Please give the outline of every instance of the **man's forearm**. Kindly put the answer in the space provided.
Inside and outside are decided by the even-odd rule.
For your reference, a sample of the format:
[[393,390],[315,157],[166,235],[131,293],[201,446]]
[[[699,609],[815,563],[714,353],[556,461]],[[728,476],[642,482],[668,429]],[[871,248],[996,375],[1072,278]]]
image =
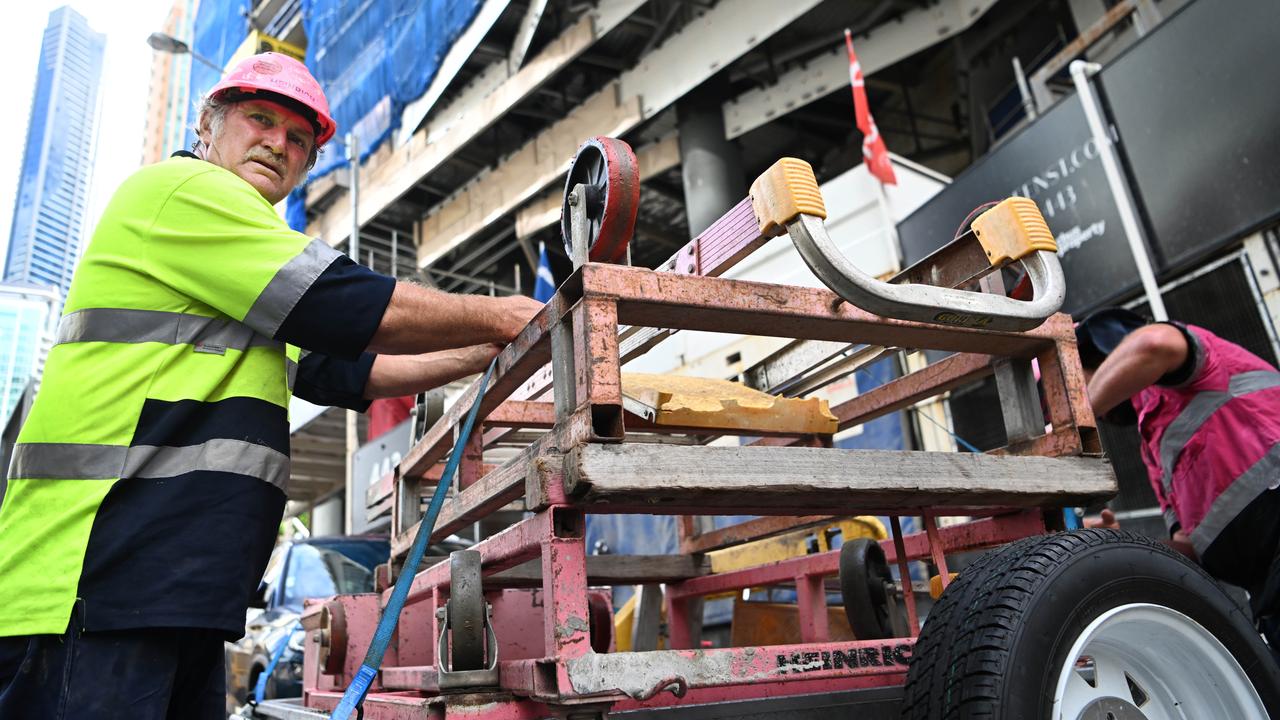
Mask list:
[[1161,377],[1179,367],[1186,360],[1188,349],[1180,330],[1172,326],[1160,324],[1145,327],[1131,333],[1107,358],[1095,372],[1088,385],[1089,399],[1095,413],[1101,415],[1158,381]]
[[445,293],[402,281],[396,287],[381,322],[368,347],[368,351],[380,354],[416,354],[486,343],[506,343],[513,339],[542,305],[524,296],[494,297]]
[[377,355],[365,387],[364,397],[369,400],[416,394],[483,371],[499,348],[495,345],[469,347],[416,355]]

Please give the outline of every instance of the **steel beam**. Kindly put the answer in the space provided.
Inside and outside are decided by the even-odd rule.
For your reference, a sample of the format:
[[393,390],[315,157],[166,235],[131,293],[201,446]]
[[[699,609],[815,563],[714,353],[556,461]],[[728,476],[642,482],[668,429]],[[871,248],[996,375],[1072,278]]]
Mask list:
[[561,176],[579,143],[587,136],[597,134],[623,134],[651,118],[723,68],[819,4],[820,0],[795,0],[781,5],[774,0],[740,0],[720,3],[670,37],[629,71],[573,110],[563,121],[553,124],[523,146],[494,171],[477,178],[451,198],[437,206],[423,222],[425,238],[419,254],[419,266],[427,266],[517,208]]
[[[846,50],[833,31],[831,50],[784,73],[770,86],[744,93],[723,106],[727,138],[735,138],[839,89],[849,87],[849,66]],[[995,0],[944,0],[936,4],[906,13],[898,20],[885,23],[856,38],[855,47],[865,77],[967,29],[995,4]]]

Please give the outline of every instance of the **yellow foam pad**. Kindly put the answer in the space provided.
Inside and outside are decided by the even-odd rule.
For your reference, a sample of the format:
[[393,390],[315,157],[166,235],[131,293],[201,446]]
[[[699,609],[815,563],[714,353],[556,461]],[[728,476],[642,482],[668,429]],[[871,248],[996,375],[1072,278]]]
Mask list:
[[795,158],[782,158],[756,179],[751,186],[751,199],[757,222],[763,235],[771,237],[786,233],[786,225],[802,213],[824,219],[827,215],[823,199],[811,166],[803,160]]
[[838,420],[831,412],[827,401],[819,398],[801,399],[770,395],[727,380],[674,375],[635,373],[622,373],[622,395],[653,409],[653,424],[729,430],[807,434],[831,434],[837,430]]
[[972,227],[991,264],[999,267],[1041,250],[1056,252],[1057,248],[1055,240],[1035,202],[1029,199],[1020,197],[1010,197],[982,214],[972,222]]

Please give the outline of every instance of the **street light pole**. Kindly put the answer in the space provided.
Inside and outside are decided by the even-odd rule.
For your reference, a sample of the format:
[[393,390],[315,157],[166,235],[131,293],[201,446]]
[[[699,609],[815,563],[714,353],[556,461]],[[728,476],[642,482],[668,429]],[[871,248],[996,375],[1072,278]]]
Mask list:
[[176,54],[190,54],[193,59],[220,73],[224,70],[221,67],[199,54],[194,52],[187,43],[164,33],[154,32],[147,37],[147,43],[154,51]]

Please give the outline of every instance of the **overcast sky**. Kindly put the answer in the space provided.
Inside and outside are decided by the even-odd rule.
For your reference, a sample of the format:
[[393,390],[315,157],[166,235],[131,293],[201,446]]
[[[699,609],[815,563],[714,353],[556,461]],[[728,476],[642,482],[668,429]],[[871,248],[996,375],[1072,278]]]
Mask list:
[[6,70],[7,111],[0,114],[0,270],[6,256],[17,183],[21,165],[42,38],[51,11],[68,3],[87,20],[92,29],[107,35],[100,93],[104,93],[93,181],[85,226],[90,233],[113,191],[125,177],[140,166],[152,51],[144,40],[153,31],[160,29],[173,0],[131,0],[127,3],[87,0],[58,1],[25,0],[6,4],[4,43],[0,45],[0,65]]

